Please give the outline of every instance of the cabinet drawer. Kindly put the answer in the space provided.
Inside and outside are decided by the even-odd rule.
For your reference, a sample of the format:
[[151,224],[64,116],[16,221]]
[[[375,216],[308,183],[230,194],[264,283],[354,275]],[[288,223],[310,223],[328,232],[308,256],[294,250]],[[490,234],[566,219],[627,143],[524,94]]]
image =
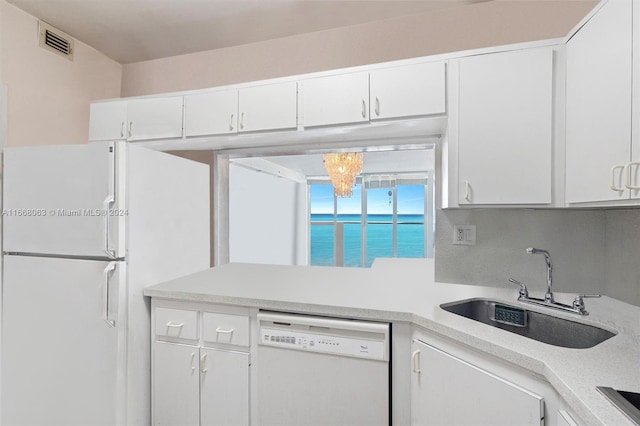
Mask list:
[[249,317],[241,315],[214,313],[209,313],[205,312],[203,315],[203,341],[211,343],[220,343],[237,345],[242,346],[249,346]]
[[195,340],[198,338],[197,329],[197,311],[163,308],[157,308],[155,312],[155,328],[157,336],[163,336]]

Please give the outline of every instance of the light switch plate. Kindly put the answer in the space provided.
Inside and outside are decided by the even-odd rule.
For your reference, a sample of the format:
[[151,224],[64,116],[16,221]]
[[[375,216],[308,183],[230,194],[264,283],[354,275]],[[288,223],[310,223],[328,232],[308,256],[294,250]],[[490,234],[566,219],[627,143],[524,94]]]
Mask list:
[[468,245],[472,246],[476,244],[476,225],[454,225],[454,229],[453,242],[454,245]]

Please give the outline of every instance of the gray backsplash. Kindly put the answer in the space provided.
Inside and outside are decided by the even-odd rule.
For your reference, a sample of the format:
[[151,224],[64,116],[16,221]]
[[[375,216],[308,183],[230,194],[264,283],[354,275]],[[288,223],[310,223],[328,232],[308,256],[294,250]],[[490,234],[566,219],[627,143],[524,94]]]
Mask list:
[[605,232],[605,288],[604,293],[617,299],[640,306],[640,209],[630,209],[628,210],[610,210],[606,211]]
[[[438,210],[436,216],[435,276],[437,281],[507,287],[514,287],[514,298],[518,288],[507,282],[509,276],[526,283],[533,295],[540,295],[546,287],[546,265],[542,256],[525,254],[525,248],[532,247],[547,249],[551,254],[553,265],[553,282],[555,291],[571,293],[599,293],[640,306],[640,209],[612,210],[565,210],[487,209],[473,210]],[[471,224],[477,226],[477,242],[475,246],[462,246],[452,245],[454,224]]]

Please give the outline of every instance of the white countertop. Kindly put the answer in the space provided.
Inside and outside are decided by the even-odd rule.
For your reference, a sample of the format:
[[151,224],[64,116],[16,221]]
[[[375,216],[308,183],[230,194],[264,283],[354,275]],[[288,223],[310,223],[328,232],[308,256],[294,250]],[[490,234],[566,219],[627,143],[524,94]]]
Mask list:
[[[570,349],[551,346],[450,313],[438,307],[443,303],[480,297],[517,305],[517,289],[439,283],[434,282],[433,260],[415,259],[378,259],[371,269],[240,264],[229,264],[147,288],[143,294],[157,298],[235,305],[265,309],[374,320],[409,322],[520,366],[545,378],[585,422],[595,425],[631,425],[630,421],[596,390],[596,385],[640,393],[640,308],[608,297],[585,300],[590,316],[583,317],[526,304],[524,308],[594,325],[617,332],[615,336],[590,349]],[[569,304],[574,295],[556,293],[556,299]],[[536,289],[529,289],[533,296],[538,296]]]

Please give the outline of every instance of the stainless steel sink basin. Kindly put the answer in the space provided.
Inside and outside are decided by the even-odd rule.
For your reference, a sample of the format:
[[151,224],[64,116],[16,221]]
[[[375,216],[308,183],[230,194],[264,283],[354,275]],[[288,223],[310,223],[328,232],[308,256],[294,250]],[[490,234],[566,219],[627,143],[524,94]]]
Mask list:
[[501,329],[544,343],[560,347],[581,349],[590,348],[612,337],[616,334],[605,329],[568,320],[506,304],[486,299],[472,299],[468,300],[442,304],[441,308],[449,312]]

